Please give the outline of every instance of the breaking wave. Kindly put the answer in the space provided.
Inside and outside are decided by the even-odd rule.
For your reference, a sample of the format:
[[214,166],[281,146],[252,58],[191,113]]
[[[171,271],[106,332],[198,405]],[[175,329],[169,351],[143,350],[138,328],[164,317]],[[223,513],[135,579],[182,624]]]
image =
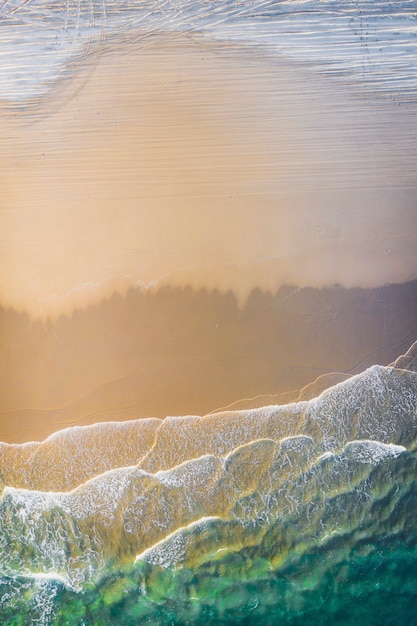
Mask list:
[[193,416],[99,424],[62,430],[41,443],[1,444],[3,493],[0,508],[0,608],[1,624],[197,624],[336,623],[353,624],[361,617],[374,624],[382,614],[386,624],[404,623],[415,603],[417,474],[417,345],[390,367],[375,366],[330,388],[312,400],[248,410],[224,412],[202,417]]

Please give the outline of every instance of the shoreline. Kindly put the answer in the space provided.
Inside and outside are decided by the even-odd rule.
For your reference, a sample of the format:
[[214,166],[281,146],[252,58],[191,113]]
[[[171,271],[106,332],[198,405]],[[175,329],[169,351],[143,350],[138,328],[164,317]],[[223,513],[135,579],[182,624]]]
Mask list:
[[309,384],[320,375],[336,371],[349,375],[377,363],[387,366],[415,338],[417,281],[373,289],[324,288],[320,289],[287,287],[274,294],[254,290],[242,310],[234,293],[174,288],[166,288],[152,294],[130,290],[125,298],[116,295],[97,306],[46,323],[0,308],[0,323],[3,350],[0,356],[0,438],[10,442],[42,438],[65,426],[87,424],[99,421],[209,413],[249,397],[283,394]]

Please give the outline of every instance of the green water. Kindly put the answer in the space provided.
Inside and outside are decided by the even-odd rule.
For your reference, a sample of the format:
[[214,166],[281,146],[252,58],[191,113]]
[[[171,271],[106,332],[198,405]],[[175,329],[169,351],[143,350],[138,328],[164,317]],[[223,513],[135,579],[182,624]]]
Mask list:
[[[98,580],[76,593],[54,579],[4,578],[0,590],[1,597],[9,596],[9,601],[3,602],[1,623],[8,626],[20,626],[37,623],[57,626],[152,625],[256,624],[347,624],[417,624],[417,535],[414,515],[417,510],[416,457],[406,452],[375,467],[352,489],[336,495],[328,489],[313,497],[313,485],[320,484],[329,472],[328,463],[322,463],[320,473],[316,469],[303,479],[312,482],[304,493],[310,492],[310,499],[299,505],[296,512],[267,525],[260,520],[244,525],[213,518],[177,532],[161,546],[170,554],[182,544],[181,564],[166,567],[157,563],[161,550],[123,568],[109,562]],[[236,536],[242,548],[236,550]]]
[[[184,421],[168,423],[171,436],[163,436],[165,425],[161,425],[152,453],[144,459],[156,468],[153,473],[139,465],[112,469],[68,492],[5,488],[0,503],[0,626],[97,626],[249,624],[320,625],[417,625],[417,373],[394,368],[376,368],[333,388],[317,399],[285,412],[273,407],[235,414],[222,414],[199,440],[206,424],[191,420],[195,442],[187,449],[191,433],[183,433]],[[187,458],[160,471],[157,466],[167,464],[163,443],[173,455],[172,440]],[[282,435],[285,416],[292,419],[293,436]],[[203,453],[216,447],[219,453]]]
[[[222,574],[214,567],[209,571],[197,574],[191,570],[147,572],[145,567],[136,572],[112,574],[97,587],[79,594],[66,591],[52,583],[45,591],[53,596],[49,623],[64,626],[132,625],[141,624],[165,625],[244,624],[289,624],[293,625],[316,624],[417,624],[417,548],[403,541],[388,539],[377,544],[363,544],[351,553],[348,560],[341,560],[322,575],[317,575],[316,569],[321,570],[327,554],[318,552],[305,557],[310,569],[302,578],[276,572],[267,572],[267,563],[254,561],[246,576],[251,578],[252,568],[258,572],[258,576],[246,581],[235,578],[230,573]],[[21,598],[2,615],[2,624],[14,626],[45,622],[41,611],[37,611],[35,598],[39,591],[29,587]],[[147,576],[154,580],[154,587],[145,589]],[[3,583],[1,593],[7,589],[7,583]]]

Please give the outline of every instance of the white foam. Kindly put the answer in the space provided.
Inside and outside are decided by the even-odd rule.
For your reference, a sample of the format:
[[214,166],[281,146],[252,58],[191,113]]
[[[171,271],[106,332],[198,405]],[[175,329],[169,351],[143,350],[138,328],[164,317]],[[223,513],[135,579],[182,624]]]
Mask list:
[[136,556],[135,563],[139,561],[146,561],[152,564],[160,566],[164,568],[168,568],[180,563],[185,558],[186,552],[186,538],[185,534],[201,526],[203,527],[208,523],[212,521],[219,521],[222,519],[213,515],[207,517],[203,517],[193,522],[186,526],[180,528],[173,532],[157,543],[140,554]]
[[360,440],[356,441],[350,442],[345,446],[344,452],[355,460],[360,462],[374,465],[378,465],[383,462],[389,459],[395,459],[404,452],[406,452],[406,447],[399,445],[382,443],[378,441],[368,440]]

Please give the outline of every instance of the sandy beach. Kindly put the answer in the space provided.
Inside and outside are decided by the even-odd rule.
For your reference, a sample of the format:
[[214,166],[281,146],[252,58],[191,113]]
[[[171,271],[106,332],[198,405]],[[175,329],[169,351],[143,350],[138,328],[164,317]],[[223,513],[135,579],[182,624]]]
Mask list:
[[4,1],[0,13],[0,624],[54,626],[199,625],[414,624],[417,562],[417,336],[417,45],[414,2],[309,0],[162,0],[158,2],[119,0]]
[[[397,107],[379,94],[372,99],[357,86],[334,82],[296,61],[254,52],[244,46],[216,44],[180,36],[126,44],[111,40],[98,57],[84,61],[73,81],[58,82],[49,94],[17,115],[5,110],[2,119],[2,168],[0,178],[2,240],[0,274],[2,352],[1,439],[19,441],[39,439],[64,426],[103,420],[208,412],[245,398],[297,390],[327,371],[353,372],[358,364],[389,363],[410,340],[415,324],[415,283],[394,288],[416,277],[415,252],[416,131],[413,107]],[[279,288],[292,284],[288,307]],[[320,291],[335,284],[341,289]]]

